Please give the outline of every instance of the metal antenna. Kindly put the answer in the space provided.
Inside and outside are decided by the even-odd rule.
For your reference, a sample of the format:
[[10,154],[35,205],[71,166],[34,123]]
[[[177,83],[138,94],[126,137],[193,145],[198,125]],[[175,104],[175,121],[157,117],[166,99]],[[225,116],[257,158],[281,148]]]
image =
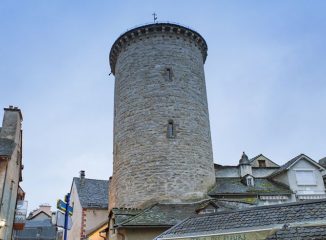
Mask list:
[[156,23],[157,18],[157,14],[155,12],[152,14],[154,18],[154,23]]

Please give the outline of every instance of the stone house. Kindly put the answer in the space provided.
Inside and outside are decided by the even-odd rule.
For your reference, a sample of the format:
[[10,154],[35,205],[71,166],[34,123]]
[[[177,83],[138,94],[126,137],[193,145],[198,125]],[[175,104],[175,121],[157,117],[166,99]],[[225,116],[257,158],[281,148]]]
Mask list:
[[72,228],[68,232],[68,239],[94,239],[92,238],[88,238],[88,235],[93,233],[95,227],[96,229],[99,225],[108,220],[108,181],[106,180],[89,179],[85,177],[85,171],[80,171],[80,178],[74,177],[73,179],[71,188],[70,193],[70,204],[73,208],[72,222],[73,222]]
[[11,239],[13,231],[15,212],[18,194],[19,191],[21,198],[24,194],[21,188],[19,188],[19,184],[22,180],[22,171],[23,167],[22,162],[22,122],[23,120],[21,110],[16,107],[10,106],[8,108],[4,108],[4,115],[2,125],[0,128],[0,239]]

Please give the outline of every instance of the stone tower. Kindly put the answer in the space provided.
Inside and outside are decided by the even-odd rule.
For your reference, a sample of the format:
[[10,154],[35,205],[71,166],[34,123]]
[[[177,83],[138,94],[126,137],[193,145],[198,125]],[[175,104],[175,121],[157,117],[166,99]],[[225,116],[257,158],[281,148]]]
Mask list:
[[152,203],[166,201],[175,202],[188,201],[203,198],[206,194],[208,189],[214,185],[215,180],[206,90],[203,64],[207,55],[207,44],[201,35],[194,31],[185,27],[168,23],[156,23],[135,28],[121,35],[113,44],[110,54],[110,64],[111,70],[115,77],[114,116],[114,149],[113,174],[110,186],[110,208],[117,207],[144,207]]

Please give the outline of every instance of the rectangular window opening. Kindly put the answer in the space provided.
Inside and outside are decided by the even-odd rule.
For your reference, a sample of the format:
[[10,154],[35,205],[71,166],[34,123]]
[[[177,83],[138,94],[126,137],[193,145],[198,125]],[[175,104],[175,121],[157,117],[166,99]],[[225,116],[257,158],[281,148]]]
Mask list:
[[172,73],[171,68],[166,68],[167,76],[168,80],[171,81],[172,81]]
[[167,130],[167,137],[170,138],[174,138],[175,136],[175,128],[174,124],[172,120],[171,119],[168,123]]
[[259,167],[266,167],[266,161],[264,160],[258,160]]
[[295,171],[297,183],[299,185],[303,185],[307,186],[312,185],[317,185],[316,177],[313,170],[297,170]]

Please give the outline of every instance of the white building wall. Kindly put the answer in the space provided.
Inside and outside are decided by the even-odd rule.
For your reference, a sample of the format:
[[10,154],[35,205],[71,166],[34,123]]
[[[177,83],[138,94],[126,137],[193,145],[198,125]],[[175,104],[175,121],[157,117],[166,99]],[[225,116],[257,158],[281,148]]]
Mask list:
[[81,235],[82,217],[82,207],[78,197],[77,188],[74,181],[72,186],[71,193],[71,197],[70,202],[72,207],[73,205],[73,211],[72,220],[73,224],[71,230],[68,231],[68,239],[75,240],[76,240],[80,239]]
[[237,166],[233,166],[231,167],[215,168],[215,176],[220,178],[225,177],[240,177],[239,172],[239,170]]
[[[291,189],[292,190],[298,194],[325,194],[325,188],[323,180],[322,175],[318,168],[307,160],[301,159],[303,160],[298,161],[294,166],[289,169],[288,173],[289,185]],[[299,185],[297,182],[296,170],[312,170],[314,173],[316,181],[316,185]]]
[[105,221],[108,220],[108,209],[87,209],[86,212],[86,232],[93,229],[98,226]]

